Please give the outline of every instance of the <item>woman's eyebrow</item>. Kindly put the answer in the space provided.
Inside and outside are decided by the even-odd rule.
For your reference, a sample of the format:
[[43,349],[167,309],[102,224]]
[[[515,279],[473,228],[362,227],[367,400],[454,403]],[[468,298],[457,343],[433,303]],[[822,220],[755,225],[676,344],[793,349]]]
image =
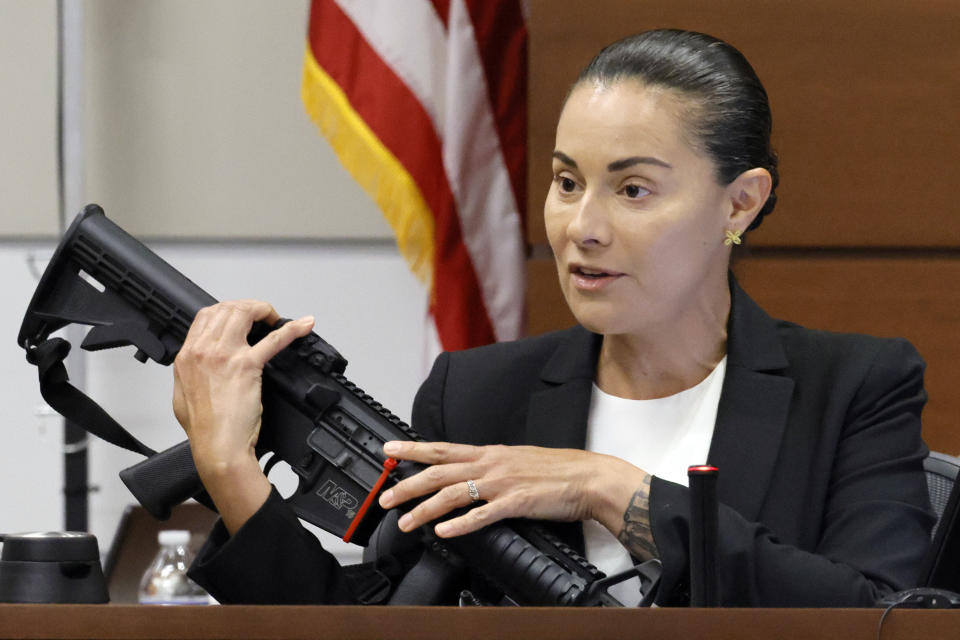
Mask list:
[[[668,163],[655,157],[643,156],[633,156],[609,163],[607,166],[608,172],[615,172],[620,171],[636,164],[650,164],[670,169],[674,168]],[[561,151],[555,150],[551,156],[574,169],[578,168],[577,162]]]
[[641,156],[634,156],[612,162],[606,166],[609,172],[613,172],[620,171],[636,164],[650,164],[667,168],[672,169],[672,165],[655,157]]
[[562,152],[557,150],[552,153],[552,157],[559,160],[563,163],[575,169],[578,168],[577,163],[571,158]]

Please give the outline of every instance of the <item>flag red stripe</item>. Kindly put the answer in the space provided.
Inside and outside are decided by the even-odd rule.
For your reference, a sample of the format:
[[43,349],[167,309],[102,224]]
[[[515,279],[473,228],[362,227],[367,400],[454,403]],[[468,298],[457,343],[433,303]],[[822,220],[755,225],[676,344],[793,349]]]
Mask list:
[[463,240],[454,199],[443,167],[441,145],[429,116],[415,96],[369,45],[350,20],[332,0],[320,0],[313,3],[308,38],[312,52],[317,62],[345,92],[354,108],[384,145],[398,158],[417,184],[435,219],[435,254],[432,310],[442,346],[449,351],[495,341],[494,332],[485,307],[476,274]]
[[522,223],[525,227],[527,165],[526,160],[527,122],[526,104],[527,88],[526,62],[527,58],[527,29],[519,0],[504,2],[491,2],[487,0],[466,0],[481,58],[483,62],[490,100],[504,156]]

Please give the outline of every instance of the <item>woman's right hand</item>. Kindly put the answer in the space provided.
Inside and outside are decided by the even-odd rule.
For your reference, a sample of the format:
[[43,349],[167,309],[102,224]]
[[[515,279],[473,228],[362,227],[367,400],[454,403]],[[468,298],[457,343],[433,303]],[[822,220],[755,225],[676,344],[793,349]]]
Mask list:
[[307,334],[313,328],[313,317],[305,317],[274,330],[252,347],[246,341],[254,322],[261,321],[271,326],[281,318],[270,304],[261,301],[241,300],[218,303],[199,311],[174,362],[174,413],[188,435],[196,467],[204,486],[216,505],[227,528],[233,534],[263,504],[270,492],[270,484],[260,469],[254,450],[259,433],[262,410],[261,397],[262,369],[270,359],[294,340]]

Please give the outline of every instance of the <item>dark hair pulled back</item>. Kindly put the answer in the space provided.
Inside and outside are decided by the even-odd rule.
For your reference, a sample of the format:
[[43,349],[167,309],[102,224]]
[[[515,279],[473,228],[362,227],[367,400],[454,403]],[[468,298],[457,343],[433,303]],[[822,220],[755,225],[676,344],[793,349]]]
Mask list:
[[751,65],[736,48],[714,37],[701,33],[670,29],[662,29],[645,32],[622,39],[604,48],[580,74],[575,85],[588,81],[609,85],[627,79],[635,79],[649,85],[678,91],[695,100],[696,106],[686,123],[696,140],[715,162],[720,184],[729,184],[743,172],[756,167],[767,169],[773,178],[770,196],[748,229],[755,229],[775,207],[778,181],[777,157],[770,144],[772,120],[767,94]]

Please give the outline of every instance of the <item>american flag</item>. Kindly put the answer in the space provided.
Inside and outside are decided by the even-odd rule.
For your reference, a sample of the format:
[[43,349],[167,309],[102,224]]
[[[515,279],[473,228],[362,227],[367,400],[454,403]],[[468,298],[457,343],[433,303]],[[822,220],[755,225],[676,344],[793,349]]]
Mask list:
[[302,88],[304,106],[352,176],[377,203],[395,233],[397,245],[416,276],[430,288],[430,319],[443,350],[455,350],[519,337],[523,331],[524,293],[524,218],[526,167],[526,70],[527,30],[522,0],[312,0]]

